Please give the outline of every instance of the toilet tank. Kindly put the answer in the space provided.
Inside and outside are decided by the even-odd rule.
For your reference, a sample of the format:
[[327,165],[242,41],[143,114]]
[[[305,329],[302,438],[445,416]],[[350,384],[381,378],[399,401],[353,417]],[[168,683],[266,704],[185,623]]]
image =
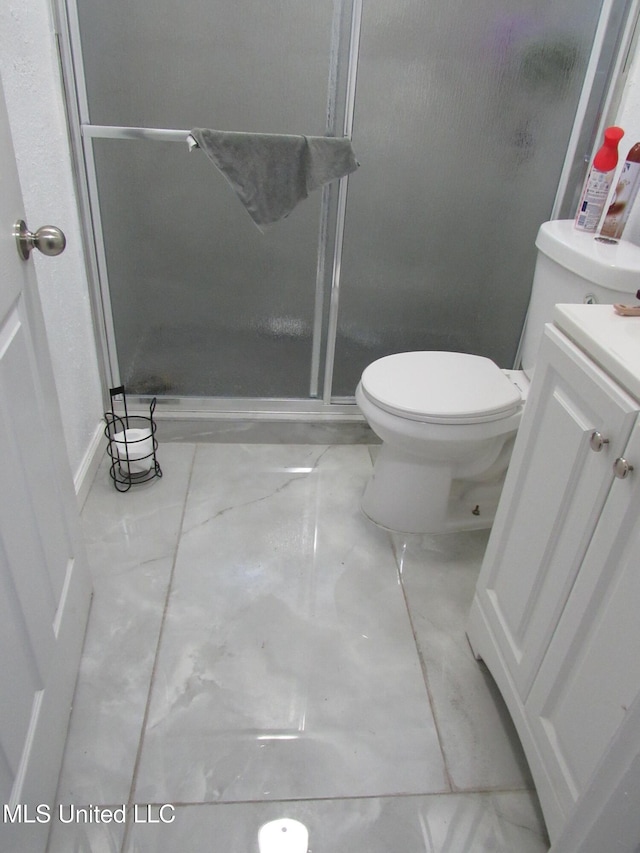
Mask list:
[[635,294],[640,288],[640,247],[623,240],[616,243],[599,241],[594,234],[576,230],[573,220],[557,220],[543,223],[536,238],[537,256],[533,284],[521,348],[521,364],[526,376],[531,376],[541,341],[545,324],[551,322],[554,305],[560,303],[618,303],[636,304]]

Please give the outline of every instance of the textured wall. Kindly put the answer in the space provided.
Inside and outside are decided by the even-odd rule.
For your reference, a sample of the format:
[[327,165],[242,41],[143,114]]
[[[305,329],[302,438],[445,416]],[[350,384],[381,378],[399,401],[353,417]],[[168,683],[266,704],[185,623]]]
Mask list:
[[60,257],[49,258],[33,253],[61,409],[72,473],[77,476],[83,465],[102,415],[102,405],[98,367],[73,181],[52,15],[48,0],[0,0],[0,71],[5,92],[25,207],[23,217],[32,231],[44,224],[58,225],[67,235],[67,248]]

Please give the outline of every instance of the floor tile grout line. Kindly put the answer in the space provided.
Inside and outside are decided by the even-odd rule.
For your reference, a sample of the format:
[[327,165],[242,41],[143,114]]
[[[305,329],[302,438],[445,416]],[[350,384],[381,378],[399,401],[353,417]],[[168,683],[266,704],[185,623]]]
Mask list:
[[[434,701],[429,683],[426,664],[419,645],[406,590],[403,581],[401,568],[392,532],[387,530],[387,536],[393,557],[398,580],[402,593],[413,639],[420,666],[428,701],[433,719],[439,749],[442,757],[445,780],[450,793],[455,793],[456,789],[453,782],[449,768]],[[371,444],[368,449],[372,466],[375,466],[375,457]]]
[[[280,797],[269,799],[208,800],[204,801],[172,801],[171,805],[177,809],[182,808],[240,806],[266,806],[282,803],[304,803],[327,802],[362,801],[390,799],[414,799],[448,797],[479,796],[487,797],[512,794],[520,794],[527,795],[531,793],[527,787],[508,787],[504,786],[493,788],[474,788],[455,790],[429,791],[417,792],[413,791],[346,795],[291,797]],[[165,805],[160,802],[152,802],[147,805],[151,807]]]
[[[179,526],[176,538],[171,569],[169,576],[156,644],[155,652],[150,676],[147,696],[133,769],[127,804],[129,810],[133,805],[138,773],[146,731],[160,650],[163,636],[166,616],[173,584],[177,559],[184,527],[184,523],[186,512],[195,465],[195,460],[197,453],[197,444],[194,443],[190,469],[187,481]],[[122,842],[121,853],[125,853],[129,835],[129,824],[127,824]]]
[[449,768],[435,705],[429,682],[426,664],[419,645],[406,590],[403,581],[401,568],[392,534],[388,531],[388,536],[394,558],[398,580],[402,593],[413,638],[432,715],[438,744],[442,758],[445,777],[450,793],[454,793],[456,789],[453,782]]

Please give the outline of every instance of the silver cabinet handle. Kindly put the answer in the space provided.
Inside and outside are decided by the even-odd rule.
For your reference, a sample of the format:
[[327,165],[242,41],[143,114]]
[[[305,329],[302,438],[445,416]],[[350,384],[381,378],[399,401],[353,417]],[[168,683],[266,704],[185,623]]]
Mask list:
[[632,465],[625,459],[620,457],[615,460],[613,467],[614,474],[617,478],[621,479],[625,479],[634,469]]
[[591,435],[590,440],[590,446],[593,451],[598,452],[602,450],[604,446],[609,444],[609,439],[603,437],[601,433],[595,430]]
[[47,256],[57,256],[65,249],[66,241],[64,233],[58,228],[54,226],[43,226],[34,233],[30,232],[23,220],[18,220],[14,225],[14,236],[16,240],[18,253],[23,260],[28,260],[31,250],[35,248]]

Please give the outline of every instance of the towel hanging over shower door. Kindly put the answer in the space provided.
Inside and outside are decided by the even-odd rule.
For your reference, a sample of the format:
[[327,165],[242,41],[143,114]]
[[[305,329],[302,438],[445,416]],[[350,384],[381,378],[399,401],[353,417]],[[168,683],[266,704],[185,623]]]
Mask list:
[[228,132],[194,128],[191,135],[232,186],[254,222],[260,229],[285,217],[312,191],[329,182],[351,173],[358,167],[349,138],[313,137],[293,135]]

